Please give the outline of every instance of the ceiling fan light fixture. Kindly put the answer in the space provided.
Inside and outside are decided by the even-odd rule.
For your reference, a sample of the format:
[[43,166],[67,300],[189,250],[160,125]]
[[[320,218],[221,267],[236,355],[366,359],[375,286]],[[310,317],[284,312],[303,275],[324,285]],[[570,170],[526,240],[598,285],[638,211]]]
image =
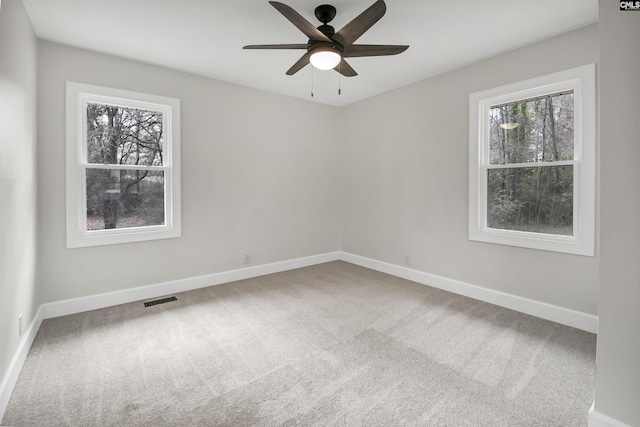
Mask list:
[[316,68],[320,70],[329,70],[335,68],[339,64],[341,60],[341,56],[334,48],[328,47],[320,47],[315,49],[311,52],[310,61],[312,65]]

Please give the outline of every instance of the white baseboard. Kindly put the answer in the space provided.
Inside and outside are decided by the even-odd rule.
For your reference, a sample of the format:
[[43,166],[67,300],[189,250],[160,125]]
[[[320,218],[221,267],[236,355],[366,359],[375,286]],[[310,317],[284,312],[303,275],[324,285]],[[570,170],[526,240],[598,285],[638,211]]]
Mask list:
[[475,285],[409,268],[340,251],[317,255],[195,277],[78,298],[43,304],[41,307],[43,319],[77,313],[156,297],[265,275],[337,260],[341,260],[423,284],[497,305],[573,327],[593,333],[597,333],[597,316]]
[[18,378],[28,354],[34,341],[43,319],[42,314],[42,309],[39,308],[32,322],[23,334],[13,358],[12,359],[0,385],[0,422],[1,422]]
[[595,401],[589,410],[588,423],[588,427],[631,427],[631,426],[599,412],[595,410]]
[[358,265],[419,283],[500,306],[593,333],[597,333],[597,316],[510,294],[447,278],[400,266],[340,251],[340,259]]
[[261,276],[333,261],[340,259],[340,252],[332,252],[323,254],[227,271],[140,287],[105,293],[84,297],[44,304],[41,306],[43,319],[51,318],[128,303],[175,293]]

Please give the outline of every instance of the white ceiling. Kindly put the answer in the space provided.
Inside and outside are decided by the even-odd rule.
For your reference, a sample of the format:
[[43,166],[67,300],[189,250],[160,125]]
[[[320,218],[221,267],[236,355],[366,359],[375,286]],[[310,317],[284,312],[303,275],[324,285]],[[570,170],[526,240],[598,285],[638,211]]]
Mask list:
[[[284,74],[305,51],[299,50],[242,50],[246,44],[307,43],[306,37],[265,0],[24,0],[37,36],[42,39],[167,67],[260,89],[337,106],[341,106],[528,44],[596,22],[598,18],[598,0],[387,0],[387,14],[360,38],[357,43],[411,45],[407,51],[396,56],[353,58],[347,60],[360,75],[351,78],[339,77],[335,71],[313,71],[309,65],[292,77]],[[338,13],[331,23],[337,31],[371,5],[375,0],[331,0]],[[320,25],[314,15],[315,7],[329,0],[282,0],[315,25]],[[314,98],[310,97],[313,76]],[[339,83],[343,94],[337,95]]]

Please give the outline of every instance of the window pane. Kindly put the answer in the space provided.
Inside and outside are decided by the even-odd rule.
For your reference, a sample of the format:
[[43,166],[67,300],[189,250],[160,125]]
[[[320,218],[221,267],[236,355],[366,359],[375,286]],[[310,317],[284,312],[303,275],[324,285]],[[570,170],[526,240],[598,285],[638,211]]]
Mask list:
[[87,205],[87,230],[96,230],[164,225],[165,218],[164,205],[164,171],[133,170],[86,169]]
[[565,94],[554,95],[493,107],[490,110],[490,164],[503,164],[573,160],[574,154],[574,123],[573,92]]
[[549,166],[547,167],[533,167],[494,169],[488,169],[487,224],[489,228],[562,235],[573,235],[573,166]]
[[157,166],[163,166],[162,113],[158,112],[93,103],[87,103],[87,158],[89,163],[100,164],[111,164]]

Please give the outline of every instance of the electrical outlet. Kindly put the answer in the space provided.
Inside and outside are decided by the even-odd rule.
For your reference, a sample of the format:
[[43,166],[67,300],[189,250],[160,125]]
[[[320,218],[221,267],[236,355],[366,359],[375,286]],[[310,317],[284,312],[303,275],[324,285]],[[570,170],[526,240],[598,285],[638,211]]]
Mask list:
[[244,260],[244,264],[250,264],[251,262],[251,255],[249,254],[245,254]]
[[23,329],[22,322],[23,317],[22,312],[18,317],[18,333],[20,338],[22,334],[23,333]]
[[407,265],[411,265],[410,255],[408,254],[404,254],[404,264]]

